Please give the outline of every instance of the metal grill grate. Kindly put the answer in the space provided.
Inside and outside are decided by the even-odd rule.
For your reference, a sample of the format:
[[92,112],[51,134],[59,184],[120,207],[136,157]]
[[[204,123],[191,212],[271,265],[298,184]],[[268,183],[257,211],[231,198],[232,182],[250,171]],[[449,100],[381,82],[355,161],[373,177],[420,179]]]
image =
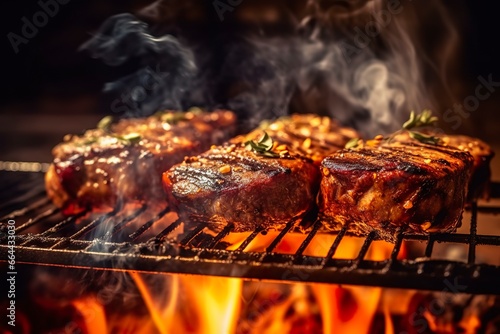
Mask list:
[[[150,208],[145,205],[119,209],[98,215],[86,213],[71,217],[64,217],[45,195],[42,172],[0,172],[0,213],[2,225],[0,239],[0,261],[7,259],[6,224],[10,218],[16,221],[16,260],[21,263],[110,270],[132,270],[151,273],[183,273],[287,281],[299,281],[449,291],[456,289],[461,292],[474,293],[500,294],[500,266],[476,263],[476,246],[481,245],[500,246],[500,235],[477,235],[478,219],[487,215],[494,216],[500,213],[500,206],[479,207],[475,202],[470,209],[470,233],[434,234],[429,237],[399,233],[389,258],[379,261],[367,260],[366,255],[372,243],[378,239],[374,231],[364,238],[358,238],[362,243],[357,255],[348,259],[335,258],[335,254],[348,233],[345,228],[335,235],[324,257],[306,255],[306,250],[314,238],[320,236],[320,221],[312,224],[295,252],[291,254],[277,251],[279,244],[291,233],[298,222],[290,222],[263,246],[261,251],[246,251],[247,247],[259,236],[270,232],[260,227],[243,238],[234,250],[228,250],[228,244],[225,240],[232,232],[233,227],[230,223],[218,233],[210,233],[201,223],[188,229],[165,208]],[[451,243],[463,245],[468,248],[466,261],[437,260],[432,258],[436,243]],[[402,244],[409,241],[420,241],[426,244],[422,258],[410,259],[400,259]]]

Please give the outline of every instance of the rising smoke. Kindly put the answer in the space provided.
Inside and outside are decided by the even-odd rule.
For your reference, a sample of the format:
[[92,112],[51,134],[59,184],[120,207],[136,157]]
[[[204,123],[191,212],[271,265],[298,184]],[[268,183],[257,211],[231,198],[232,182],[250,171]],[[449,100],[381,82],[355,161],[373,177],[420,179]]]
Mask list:
[[[262,120],[297,112],[310,112],[328,115],[340,120],[343,124],[355,127],[366,137],[397,130],[411,111],[435,107],[434,97],[423,75],[422,60],[426,59],[422,50],[418,50],[412,32],[415,28],[407,18],[413,14],[409,1],[357,1],[349,10],[350,2],[342,1],[343,6],[320,7],[318,1],[310,1],[304,18],[296,18],[296,29],[290,34],[268,36],[261,31],[227,40],[220,66],[215,70],[209,66],[215,50],[206,45],[200,47],[181,37],[167,34],[155,38],[146,24],[130,14],[122,14],[109,18],[94,37],[82,47],[111,66],[120,65],[131,59],[139,59],[141,65],[137,71],[105,86],[105,90],[114,93],[116,97],[110,108],[127,116],[145,116],[164,108],[183,109],[196,105],[210,109],[221,107],[236,111],[247,129],[254,127]],[[153,11],[150,5],[147,15],[163,15],[161,10]],[[443,73],[436,73],[435,78],[441,79]],[[442,68],[433,62],[436,72]],[[153,9],[162,3],[156,2]]]

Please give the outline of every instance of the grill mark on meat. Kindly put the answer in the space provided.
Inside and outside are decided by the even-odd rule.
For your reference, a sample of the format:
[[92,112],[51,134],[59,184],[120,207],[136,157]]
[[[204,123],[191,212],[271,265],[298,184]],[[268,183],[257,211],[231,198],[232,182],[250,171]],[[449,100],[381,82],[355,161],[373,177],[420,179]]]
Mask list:
[[[141,119],[124,119],[113,125],[108,130],[98,129],[90,129],[81,136],[73,136],[53,149],[54,161],[46,175],[46,187],[48,195],[65,214],[76,214],[87,209],[109,210],[121,202],[148,200],[150,205],[165,202],[165,197],[160,176],[164,170],[181,161],[187,155],[199,153],[209,148],[210,144],[218,144],[234,135],[236,116],[228,111],[219,110],[211,113],[179,113],[167,112]],[[135,132],[141,137],[133,143],[120,139]]]
[[[434,148],[442,152],[449,152],[449,148],[457,149],[463,152],[469,152],[474,159],[471,175],[468,184],[468,190],[467,201],[469,202],[479,198],[489,199],[491,171],[490,166],[490,162],[494,155],[494,153],[489,145],[479,139],[461,135],[449,135],[437,134],[429,131],[426,133],[435,136],[441,139],[441,145]],[[414,143],[417,141],[411,138],[406,132],[398,135],[393,139],[396,141]],[[447,160],[442,158],[441,163],[448,164]]]
[[[405,142],[384,143],[377,146],[366,146],[340,151],[325,159],[322,164],[322,179],[318,201],[321,214],[324,220],[326,229],[332,229],[350,222],[354,233],[363,234],[375,229],[381,237],[394,243],[396,231],[404,229],[411,233],[424,234],[435,232],[450,232],[455,230],[460,223],[465,197],[466,185],[472,164],[471,154],[453,148]],[[390,222],[386,227],[385,222]]]
[[270,165],[269,162],[272,162],[272,159],[265,160],[258,160],[252,157],[244,155],[228,154],[210,154],[206,155],[202,155],[202,157],[210,161],[217,162],[221,162],[225,164],[235,164],[239,167],[243,168],[250,171],[262,171],[265,173],[282,172],[286,173],[291,171],[290,170],[279,165],[275,164]]
[[[280,228],[292,219],[300,217],[316,209],[316,198],[319,185],[319,163],[326,155],[334,152],[345,145],[348,140],[354,137],[359,137],[355,131],[341,127],[330,119],[313,115],[293,115],[288,118],[278,120],[246,135],[233,138],[229,144],[213,148],[205,153],[193,158],[189,158],[182,164],[175,166],[164,174],[164,183],[170,201],[181,217],[188,221],[208,222],[211,227],[216,229],[228,223],[233,223],[235,232],[251,231],[258,226],[266,228]],[[258,140],[262,134],[264,129],[275,142],[274,148],[286,145],[287,155],[273,158],[263,156],[246,150],[243,143],[249,140]],[[205,177],[214,179],[209,182],[202,182]],[[200,170],[209,170],[211,173],[201,173]],[[335,131],[344,133],[339,135]]]

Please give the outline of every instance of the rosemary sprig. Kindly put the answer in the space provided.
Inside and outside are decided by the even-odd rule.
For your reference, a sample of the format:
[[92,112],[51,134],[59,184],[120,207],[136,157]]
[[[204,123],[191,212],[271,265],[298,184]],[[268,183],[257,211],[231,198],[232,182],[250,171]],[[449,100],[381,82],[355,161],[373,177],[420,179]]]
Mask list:
[[183,120],[186,120],[186,117],[184,112],[168,112],[161,115],[160,114],[160,119],[161,121],[169,124],[174,125]]
[[111,116],[106,116],[100,120],[97,125],[97,128],[106,131],[104,132],[109,132],[111,129],[111,125],[113,122],[113,117]]
[[410,115],[410,119],[403,124],[403,129],[409,130],[415,128],[434,125],[438,120],[438,118],[434,116],[432,116],[432,111],[426,109],[416,116],[414,111],[411,111]]
[[[111,132],[111,126],[113,122],[113,116],[106,116],[100,120],[97,125],[97,128],[102,130],[110,136],[115,138],[128,145],[138,143],[142,138],[140,134],[136,133],[130,133],[123,135],[118,135]],[[84,144],[89,145],[94,143],[98,141],[98,138],[92,137],[84,142]]]
[[280,155],[279,154],[272,151],[273,145],[274,143],[271,137],[264,130],[264,133],[260,139],[256,142],[252,140],[247,141],[244,143],[245,147],[246,150],[255,152],[256,153],[264,156],[271,157],[279,157]]
[[356,147],[361,139],[359,138],[353,138],[349,140],[345,145],[345,149],[348,149]]
[[134,144],[139,142],[142,138],[140,134],[136,133],[129,133],[122,136],[114,136],[118,139],[127,143],[128,144]]
[[425,109],[421,113],[416,115],[414,111],[411,111],[409,120],[405,122],[402,126],[404,130],[408,131],[410,137],[423,143],[437,145],[441,142],[441,138],[434,136],[425,134],[421,132],[413,130],[414,129],[421,128],[427,126],[433,126],[438,120],[438,118],[432,115],[432,111]]
[[410,137],[419,141],[423,143],[437,145],[441,142],[441,139],[437,137],[431,135],[427,135],[422,133],[413,131],[409,131],[409,133]]

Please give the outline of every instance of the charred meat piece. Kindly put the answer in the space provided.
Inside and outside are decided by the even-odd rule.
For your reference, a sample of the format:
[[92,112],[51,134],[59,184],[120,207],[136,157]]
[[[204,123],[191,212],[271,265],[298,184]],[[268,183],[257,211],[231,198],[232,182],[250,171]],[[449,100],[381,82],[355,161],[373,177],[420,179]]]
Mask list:
[[[494,155],[494,153],[489,145],[479,139],[470,137],[463,135],[446,135],[439,133],[434,133],[431,129],[424,132],[426,133],[440,139],[441,145],[454,147],[462,151],[470,152],[474,160],[471,172],[471,176],[468,185],[468,192],[467,199],[469,203],[480,198],[489,199],[491,174],[490,163]],[[395,141],[412,141],[419,142],[409,137],[408,133],[400,133],[392,139]]]
[[460,223],[466,196],[467,184],[473,162],[472,156],[468,153],[452,147],[420,143],[412,141],[406,142],[394,141],[389,143],[368,141],[365,145],[351,149],[342,150],[324,159],[321,170],[322,178],[318,199],[320,212],[326,222],[324,227],[334,231],[345,224],[349,224],[349,230],[357,234],[365,234],[375,229],[383,239],[393,242],[398,231],[419,234],[425,234],[433,232],[451,232],[456,230]]
[[320,116],[313,114],[293,114],[293,115],[282,117],[272,122],[263,122],[259,129],[266,131],[273,139],[304,156],[309,158],[319,165],[325,157],[343,148],[350,139],[361,137],[354,129],[340,126],[338,122],[326,116]]
[[[203,221],[216,225],[231,222],[235,224],[235,231],[252,231],[259,225],[278,228],[295,217],[300,217],[315,207],[315,200],[319,183],[319,164],[324,157],[342,148],[351,139],[359,136],[353,129],[341,127],[337,122],[329,118],[311,114],[296,114],[280,118],[272,122],[263,122],[259,128],[249,134],[236,137],[224,146],[216,147],[200,156],[187,159],[183,164],[176,166],[164,174],[164,182],[171,201],[181,215],[188,220]],[[264,131],[272,138],[270,147],[259,152],[259,148],[245,147],[244,143],[257,140]]]
[[284,150],[280,154],[270,150],[262,153],[247,150],[243,143],[229,143],[222,146],[217,146],[198,156],[189,158],[164,173],[163,180],[169,199],[180,216],[188,221],[207,222],[215,231],[228,223],[234,223],[234,232],[254,231],[258,226],[279,228],[291,220],[302,216],[315,206],[315,199],[319,185],[319,169],[311,160]]
[[469,181],[468,190],[468,201],[472,201],[480,198],[489,199],[490,191],[490,184],[491,174],[490,163],[494,155],[494,153],[489,145],[479,139],[461,135],[448,135],[441,138],[444,144],[444,145],[451,146],[470,153],[474,159],[471,176]]
[[62,208],[64,214],[75,214],[87,209],[107,210],[125,202],[146,200],[152,203],[156,201],[166,201],[161,182],[161,173],[175,164],[181,162],[185,156],[202,152],[214,144],[221,143],[234,135],[236,117],[232,112],[222,110],[206,113],[197,109],[189,112],[162,112],[144,119],[124,119],[112,125],[109,119],[101,120],[99,128],[86,131],[82,136],[67,136],[64,141],[53,149],[54,160],[46,175],[46,188],[49,196],[57,206]]

